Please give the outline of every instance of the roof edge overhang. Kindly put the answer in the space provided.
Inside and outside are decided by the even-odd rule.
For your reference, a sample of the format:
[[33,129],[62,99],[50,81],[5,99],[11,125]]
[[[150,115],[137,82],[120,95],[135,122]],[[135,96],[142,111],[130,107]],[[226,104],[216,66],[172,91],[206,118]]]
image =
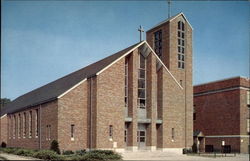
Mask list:
[[172,17],[168,19],[164,20],[151,28],[145,32],[148,32],[154,29],[155,28],[156,28],[162,25],[167,22],[171,22],[172,21],[179,16],[182,15],[183,17],[189,25],[190,26],[192,30],[194,30],[192,26],[189,22],[187,18],[186,17],[183,12],[181,12]]
[[35,106],[44,104],[50,102],[55,101],[53,100],[57,100],[57,97],[55,97],[42,101],[26,106],[20,108],[20,109],[12,111],[14,112],[9,112],[8,114],[8,112],[2,115],[1,113],[1,117],[5,116],[3,115],[11,114],[25,110],[26,110]]

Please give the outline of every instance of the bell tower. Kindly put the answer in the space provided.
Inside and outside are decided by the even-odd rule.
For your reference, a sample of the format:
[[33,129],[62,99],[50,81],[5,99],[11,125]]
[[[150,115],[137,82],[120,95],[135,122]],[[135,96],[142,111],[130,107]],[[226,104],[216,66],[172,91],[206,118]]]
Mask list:
[[168,18],[167,20],[163,21],[147,31],[146,34],[147,38],[146,39],[148,43],[152,48],[168,69],[171,73],[176,79],[183,88],[183,99],[185,103],[182,108],[185,114],[185,124],[184,128],[185,134],[185,147],[188,147],[192,145],[191,141],[193,140],[192,135],[186,133],[191,133],[193,130],[193,121],[191,116],[193,108],[193,97],[192,74],[192,27],[183,13],[178,14]]

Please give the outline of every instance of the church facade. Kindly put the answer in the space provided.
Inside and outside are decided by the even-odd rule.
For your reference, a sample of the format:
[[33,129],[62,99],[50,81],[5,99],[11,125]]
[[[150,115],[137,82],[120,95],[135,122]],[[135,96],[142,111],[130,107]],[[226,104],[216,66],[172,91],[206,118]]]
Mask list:
[[145,150],[168,150],[181,152],[183,148],[188,148],[192,146],[193,142],[193,98],[192,75],[192,28],[183,13],[180,13],[164,21],[147,31],[147,41],[142,41],[101,60],[57,80],[23,95],[17,98],[1,110],[1,122],[0,141],[7,143],[7,147],[20,147],[36,149],[48,149],[52,140],[57,140],[61,150],[100,149],[112,149],[118,151],[130,150],[134,151],[142,149]]

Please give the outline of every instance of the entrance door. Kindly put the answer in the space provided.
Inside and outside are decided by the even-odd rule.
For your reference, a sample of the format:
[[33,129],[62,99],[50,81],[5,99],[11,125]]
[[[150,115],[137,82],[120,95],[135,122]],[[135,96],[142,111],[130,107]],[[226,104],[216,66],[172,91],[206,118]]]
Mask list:
[[140,130],[137,132],[138,138],[137,136],[138,141],[137,139],[138,144],[138,148],[140,149],[144,149],[146,145],[146,131],[144,130]]
[[146,145],[146,125],[144,124],[138,124],[137,138],[138,146],[139,149],[145,149]]

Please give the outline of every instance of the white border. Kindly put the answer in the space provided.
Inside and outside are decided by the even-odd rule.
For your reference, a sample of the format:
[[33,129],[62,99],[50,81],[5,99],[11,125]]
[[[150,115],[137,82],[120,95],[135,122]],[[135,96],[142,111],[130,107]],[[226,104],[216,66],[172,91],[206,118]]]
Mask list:
[[171,18],[170,16],[170,19],[167,19],[159,23],[153,27],[148,30],[147,31],[147,32],[165,23],[166,22],[171,21],[177,17],[181,15],[182,15],[191,28],[193,30],[194,30],[192,26],[187,19],[183,12],[180,12],[180,13],[173,17]]
[[222,92],[230,91],[238,89],[247,90],[249,90],[250,88],[242,87],[234,87],[232,88],[222,89],[211,91],[204,92],[200,92],[200,94],[198,93],[199,94],[194,94],[194,97],[199,96],[201,96],[211,94]]
[[62,97],[75,88],[81,84],[88,79],[86,77],[85,79],[81,81],[66,91],[56,98],[58,98],[58,99]]
[[[101,74],[104,71],[117,62],[129,54],[137,48],[143,44],[146,44],[151,51],[156,57],[157,59],[163,66],[170,75],[182,90],[183,88],[176,79],[171,73],[165,65],[160,59],[154,51],[146,41],[144,40],[133,48],[128,51],[120,57],[115,60],[107,66],[95,74],[97,75]],[[75,88],[81,84],[88,79],[86,77],[85,79],[81,81],[75,85],[59,96],[57,97],[58,99],[62,97]]]
[[223,138],[236,137],[244,137],[248,138],[250,136],[248,135],[212,135],[210,136],[203,136],[206,138]]
[[7,116],[7,114],[3,114],[5,115],[1,116],[1,119],[6,116]]
[[108,68],[120,60],[124,57],[126,56],[137,48],[145,42],[146,41],[143,41],[137,45],[133,48],[124,54],[120,57],[118,58],[107,66],[98,72],[97,73],[96,75],[99,75],[100,74]]
[[152,52],[161,63],[163,66],[175,81],[179,86],[182,90],[183,88],[172,74],[161,60],[150,46],[146,41],[145,42]]
[[222,79],[211,81],[199,84],[194,85],[194,87],[199,86],[206,85],[212,83],[220,82],[233,79],[239,78],[246,79],[248,82],[249,80],[249,78],[247,77],[240,76],[236,76],[234,77],[233,77]]

